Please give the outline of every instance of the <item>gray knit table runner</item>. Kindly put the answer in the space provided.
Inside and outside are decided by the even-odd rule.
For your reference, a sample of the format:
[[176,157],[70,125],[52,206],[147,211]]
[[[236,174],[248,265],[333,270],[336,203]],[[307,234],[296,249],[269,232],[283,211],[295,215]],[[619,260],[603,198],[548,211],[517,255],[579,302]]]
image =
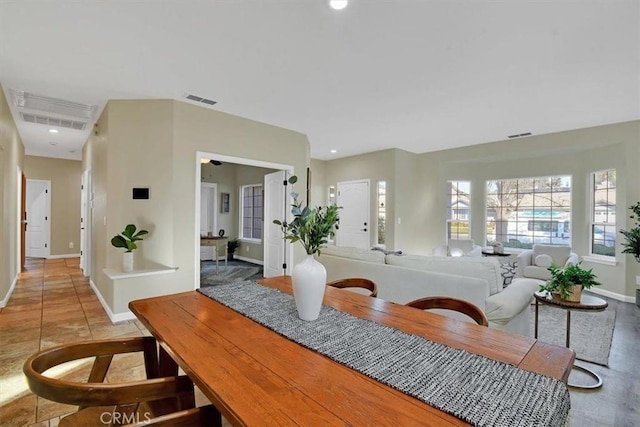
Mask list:
[[317,321],[299,320],[292,295],[249,281],[245,281],[197,289],[203,294],[240,313],[287,338],[432,406],[477,426],[564,426],[570,406],[569,391],[562,381],[524,370],[511,365],[433,342],[423,338],[324,306]]

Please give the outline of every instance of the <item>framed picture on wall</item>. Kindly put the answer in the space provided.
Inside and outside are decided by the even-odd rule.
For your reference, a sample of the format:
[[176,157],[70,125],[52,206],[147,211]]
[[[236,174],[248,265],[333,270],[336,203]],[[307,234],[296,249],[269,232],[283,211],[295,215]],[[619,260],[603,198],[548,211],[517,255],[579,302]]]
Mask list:
[[229,202],[230,204],[230,194],[228,193],[223,193],[225,192],[221,193],[221,213],[229,213],[230,209]]

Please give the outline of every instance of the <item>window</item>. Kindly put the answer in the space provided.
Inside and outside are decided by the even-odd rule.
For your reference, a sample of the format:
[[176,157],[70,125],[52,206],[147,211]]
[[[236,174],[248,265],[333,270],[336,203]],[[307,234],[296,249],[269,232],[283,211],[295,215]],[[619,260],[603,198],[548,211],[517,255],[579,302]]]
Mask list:
[[447,181],[448,200],[447,219],[447,240],[451,240],[470,239],[470,187],[471,185],[469,181]]
[[523,178],[487,181],[486,212],[486,243],[502,242],[505,247],[524,248],[532,248],[533,244],[543,244],[570,245],[571,207],[571,176],[554,176],[550,177]]
[[263,211],[263,185],[247,185],[241,187],[241,222],[240,226],[242,239],[262,240]]
[[596,255],[608,256],[615,257],[616,231],[616,173],[615,169],[596,172],[591,174],[591,254]]
[[377,190],[377,210],[378,216],[377,239],[377,243],[384,246],[386,239],[385,235],[386,215],[386,181],[378,181]]

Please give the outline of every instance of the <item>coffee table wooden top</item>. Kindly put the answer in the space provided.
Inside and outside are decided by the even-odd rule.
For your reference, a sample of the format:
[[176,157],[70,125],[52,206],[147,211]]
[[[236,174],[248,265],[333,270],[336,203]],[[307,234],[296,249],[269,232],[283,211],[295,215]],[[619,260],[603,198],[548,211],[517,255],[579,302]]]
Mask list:
[[582,294],[580,302],[572,302],[555,297],[551,299],[547,299],[546,294],[537,292],[534,292],[534,296],[537,301],[542,303],[560,307],[571,310],[586,311],[603,311],[608,307],[608,303],[603,299],[590,295]]
[[[415,425],[427,423],[435,426],[468,425],[458,419],[289,340],[196,291],[130,302],[129,307],[160,343],[162,347],[191,378],[226,418],[234,425]],[[548,344],[530,338],[492,329],[336,288],[327,288],[324,303],[344,312],[422,336],[434,341],[566,381],[575,357],[574,352],[566,348]],[[290,277],[283,276],[259,281],[264,285],[291,293]]]

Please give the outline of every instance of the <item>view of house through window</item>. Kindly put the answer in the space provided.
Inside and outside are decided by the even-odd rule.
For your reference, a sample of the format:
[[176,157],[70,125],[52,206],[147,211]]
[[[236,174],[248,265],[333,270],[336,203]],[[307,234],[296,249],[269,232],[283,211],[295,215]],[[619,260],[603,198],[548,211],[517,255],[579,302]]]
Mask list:
[[470,239],[470,189],[471,183],[468,181],[447,181],[448,204],[447,215],[447,239],[450,240]]
[[378,221],[377,243],[380,245],[385,245],[385,236],[386,214],[386,181],[378,181],[377,190],[377,199]]
[[241,205],[240,209],[242,213],[240,226],[242,239],[247,239],[262,240],[263,210],[263,185],[246,185],[241,188],[242,195],[241,200]]
[[592,193],[591,202],[591,253],[595,255],[611,256],[615,256],[616,230],[616,172],[614,168],[611,170],[600,171],[591,174],[591,189]]
[[571,176],[553,176],[549,177],[525,178],[487,181],[486,212],[487,223],[486,228],[486,243],[502,242],[505,247],[524,248],[532,248],[533,244],[571,245]]

